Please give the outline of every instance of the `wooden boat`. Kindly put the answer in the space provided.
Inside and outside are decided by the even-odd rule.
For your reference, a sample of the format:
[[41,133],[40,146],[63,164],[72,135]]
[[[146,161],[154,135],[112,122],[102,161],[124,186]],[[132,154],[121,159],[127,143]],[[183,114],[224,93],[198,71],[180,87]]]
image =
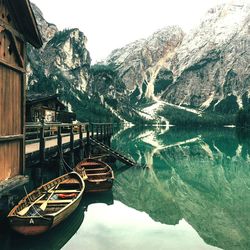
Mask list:
[[111,189],[113,185],[114,175],[112,168],[109,165],[102,161],[95,159],[87,158],[89,159],[84,160],[77,164],[74,170],[80,174],[83,178],[85,182],[86,186],[85,192],[102,192],[107,191]]
[[[42,234],[37,235],[30,237],[24,237],[20,234],[12,234],[10,240],[6,243],[9,248],[7,249],[29,250],[27,249],[38,250],[49,249],[54,250],[61,249],[75,234],[79,229],[84,220],[85,201],[85,197],[84,197],[75,211],[57,226],[46,232]],[[6,238],[8,235],[6,233]]]
[[26,235],[35,235],[43,233],[57,225],[71,214],[78,206],[85,188],[85,184],[80,175],[75,172],[71,172],[55,179],[43,185],[26,196],[10,211],[8,217],[11,228],[20,233]]

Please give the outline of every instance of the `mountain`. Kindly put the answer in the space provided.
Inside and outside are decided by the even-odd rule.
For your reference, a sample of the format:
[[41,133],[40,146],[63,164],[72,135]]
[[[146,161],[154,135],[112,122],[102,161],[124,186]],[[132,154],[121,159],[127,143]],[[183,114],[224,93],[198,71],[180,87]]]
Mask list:
[[250,4],[245,1],[240,1],[242,3],[236,4],[238,1],[233,1],[229,4],[221,5],[209,10],[204,18],[198,28],[194,30],[185,36],[182,43],[177,49],[170,66],[174,76],[174,80],[172,84],[165,92],[162,98],[167,101],[178,105],[189,106],[203,110],[207,109],[223,113],[234,113],[248,104],[250,81],[250,42],[249,38],[250,12]]
[[76,112],[79,120],[102,121],[128,121],[134,123],[157,123],[161,122],[186,125],[222,125],[235,123],[235,115],[240,108],[247,108],[250,103],[249,97],[250,77],[249,33],[250,7],[246,0],[234,0],[229,3],[210,9],[197,28],[186,34],[177,26],[168,26],[156,32],[147,38],[135,41],[121,48],[114,50],[104,61],[92,66],[90,55],[86,47],[87,39],[83,32],[77,29],[71,29],[59,31],[56,26],[47,22],[38,8],[32,4],[45,45],[39,51],[28,46],[28,92],[52,92],[59,93],[63,102],[72,110]]
[[[102,64],[113,69],[120,81],[125,87],[123,94],[135,108],[139,105],[143,111],[146,103],[149,109],[158,102],[160,109],[154,111],[156,115],[160,113],[171,122],[184,122],[172,117],[174,112],[185,119],[192,116],[191,120],[195,120],[199,124],[203,116],[209,114],[205,119],[209,122],[221,119],[220,124],[234,123],[234,116],[240,108],[246,108],[249,104],[250,71],[249,26],[250,14],[249,2],[244,1],[231,1],[230,3],[218,6],[209,10],[197,28],[186,34],[179,28],[175,26],[162,29],[146,39],[136,41],[122,48],[114,50]],[[222,114],[224,118],[220,119]],[[113,86],[115,92],[116,87]]]
[[156,77],[162,66],[166,64],[172,57],[177,46],[180,45],[184,35],[183,31],[177,26],[169,26],[155,33],[146,39],[142,39],[131,43],[120,49],[114,50],[105,61],[93,66],[91,69],[91,73],[92,77],[88,89],[94,95],[100,95],[109,107],[119,113],[120,119],[136,123],[154,123],[162,121],[166,122],[161,116],[156,115],[148,110],[143,110],[143,107],[138,106],[137,104],[143,104],[149,100],[154,100],[156,94],[164,90],[168,86],[160,81],[156,86],[154,84]]
[[87,87],[90,80],[90,68],[91,60],[89,52],[86,47],[87,39],[83,32],[76,28],[74,29],[66,29],[62,31],[58,31],[57,27],[53,24],[48,23],[43,17],[42,13],[36,5],[32,4],[32,8],[34,12],[44,43],[43,47],[39,51],[30,46],[28,48],[27,86],[28,92],[33,93],[41,92],[44,93],[58,93],[62,102],[68,106],[69,110],[77,113],[77,119],[81,121],[119,121],[119,119],[108,110],[103,105],[99,96],[92,96],[88,94]]
[[[132,103],[140,100],[144,98],[150,99],[154,99],[155,95],[155,85],[154,85],[157,75],[162,67],[168,63],[171,60],[176,48],[181,44],[184,34],[180,27],[176,26],[168,26],[156,32],[146,39],[142,39],[131,43],[120,49],[114,50],[108,57],[105,62],[105,64],[112,65],[116,71],[121,80],[126,86],[127,93],[131,98]],[[164,86],[162,86],[163,90]]]

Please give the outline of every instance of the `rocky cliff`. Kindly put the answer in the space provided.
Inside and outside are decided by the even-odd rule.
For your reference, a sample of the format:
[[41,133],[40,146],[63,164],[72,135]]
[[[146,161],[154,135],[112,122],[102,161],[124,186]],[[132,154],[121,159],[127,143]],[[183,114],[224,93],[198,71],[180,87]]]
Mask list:
[[[43,91],[58,92],[63,100],[72,110],[77,111],[79,119],[90,117],[102,120],[110,116],[121,121],[143,122],[147,120],[153,122],[169,121],[178,124],[180,119],[171,118],[181,112],[182,120],[192,116],[191,120],[200,123],[204,116],[200,116],[203,111],[233,115],[241,108],[249,106],[250,84],[250,48],[249,31],[250,9],[247,0],[234,0],[229,3],[210,9],[198,27],[186,35],[178,26],[170,26],[156,32],[148,38],[135,41],[122,48],[114,50],[104,62],[91,66],[90,54],[86,48],[87,37],[77,29],[58,31],[56,26],[45,21],[41,12],[38,8],[32,5],[44,40],[44,47],[38,51],[28,47],[28,55],[30,63],[28,69],[28,90],[34,92]],[[233,123],[235,117],[231,116],[219,124]],[[218,117],[208,117],[208,124],[212,120],[218,120]]]
[[35,50],[32,46],[28,46],[28,59],[29,63],[27,69],[27,88],[29,92],[57,93],[60,95],[60,99],[68,106],[69,110],[77,113],[77,118],[82,121],[90,120],[94,121],[118,119],[115,115],[114,117],[111,112],[104,107],[99,96],[93,96],[89,95],[87,88],[90,78],[90,68],[91,60],[90,55],[86,47],[87,39],[83,32],[78,29],[70,29],[59,31],[55,25],[49,23],[44,19],[41,11],[32,3],[32,7],[35,14],[39,29],[41,33],[44,43],[43,47],[39,50]]
[[246,107],[249,103],[250,71],[249,65],[250,59],[250,47],[249,32],[250,10],[248,1],[244,0],[240,1],[234,0],[227,4],[218,6],[209,10],[198,27],[185,35],[179,27],[168,27],[157,32],[148,38],[134,42],[122,48],[113,51],[107,59],[105,63],[114,68],[127,90],[124,94],[128,96],[131,104],[134,104],[141,100],[165,101],[165,107],[169,103],[184,107],[194,108],[198,111],[206,111],[227,114],[235,114],[241,108]]
[[182,43],[177,49],[170,66],[174,76],[174,82],[167,90],[163,96],[163,99],[175,104],[194,107],[201,110],[208,109],[225,113],[229,112],[234,113],[240,108],[246,105],[249,94],[250,80],[250,35],[249,31],[250,23],[250,5],[245,1],[233,1],[229,4],[223,5],[210,9],[197,29],[194,30],[185,36]]
[[183,30],[176,26],[171,26],[160,30],[146,39],[137,40],[120,49],[116,49],[110,54],[105,63],[113,66],[121,80],[126,85],[127,95],[133,96],[132,101],[135,102],[144,98],[151,99],[155,99],[154,83],[156,79],[157,75],[161,68],[171,60],[175,50],[181,43],[184,36]]
[[[146,39],[142,39],[131,43],[120,49],[114,50],[105,61],[93,66],[91,69],[92,75],[88,89],[92,95],[100,95],[106,106],[118,115],[119,119],[135,123],[144,123],[145,121],[150,123],[167,122],[164,118],[156,114],[159,107],[163,106],[160,103],[152,108],[144,109],[138,105],[148,105],[148,102],[154,102],[164,91],[172,81],[172,71],[162,70],[162,68],[169,64],[174,54],[175,49],[180,45],[184,35],[183,31],[178,26],[170,26],[156,32]],[[159,79],[158,74],[165,78]]]

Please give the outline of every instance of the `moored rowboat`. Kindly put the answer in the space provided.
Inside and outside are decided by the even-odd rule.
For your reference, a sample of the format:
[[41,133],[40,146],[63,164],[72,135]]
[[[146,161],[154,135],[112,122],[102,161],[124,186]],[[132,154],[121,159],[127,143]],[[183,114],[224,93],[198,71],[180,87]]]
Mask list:
[[83,178],[86,184],[86,192],[100,192],[107,191],[111,189],[113,185],[114,175],[112,168],[106,163],[102,161],[94,159],[89,158],[85,160],[84,160],[77,164],[74,170],[80,174]]
[[8,217],[11,228],[20,233],[26,235],[37,235],[45,232],[57,225],[71,214],[76,209],[80,202],[86,185],[80,175],[75,172],[71,172],[55,179],[41,186],[23,198],[9,213]]

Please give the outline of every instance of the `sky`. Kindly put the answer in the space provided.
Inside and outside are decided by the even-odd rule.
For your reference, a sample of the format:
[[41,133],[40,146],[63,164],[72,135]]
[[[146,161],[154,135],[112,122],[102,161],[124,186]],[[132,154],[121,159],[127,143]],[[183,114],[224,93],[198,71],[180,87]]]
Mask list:
[[40,8],[47,22],[53,23],[61,30],[65,28],[79,28],[86,36],[88,40],[87,46],[93,63],[103,59],[109,55],[112,50],[123,47],[125,45],[138,39],[146,38],[156,31],[170,25],[179,25],[186,32],[198,25],[200,20],[209,8],[216,6],[218,4],[232,1],[230,0],[211,0],[207,1],[203,0],[73,0],[69,1],[63,0],[30,0]]

